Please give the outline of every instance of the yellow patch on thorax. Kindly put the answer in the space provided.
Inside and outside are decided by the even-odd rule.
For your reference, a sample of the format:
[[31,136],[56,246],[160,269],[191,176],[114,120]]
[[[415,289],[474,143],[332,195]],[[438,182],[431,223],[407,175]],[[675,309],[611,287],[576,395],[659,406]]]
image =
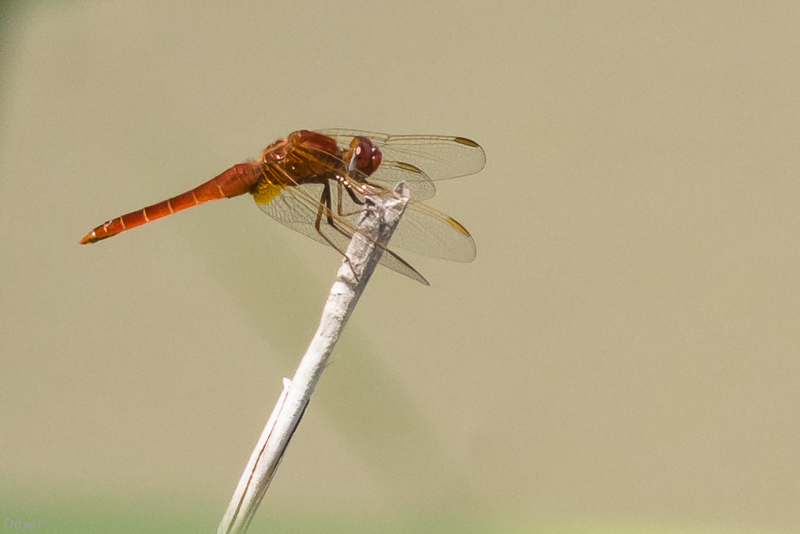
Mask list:
[[267,204],[277,196],[283,188],[283,186],[276,185],[269,182],[265,182],[258,185],[257,190],[253,194],[255,201],[260,204]]

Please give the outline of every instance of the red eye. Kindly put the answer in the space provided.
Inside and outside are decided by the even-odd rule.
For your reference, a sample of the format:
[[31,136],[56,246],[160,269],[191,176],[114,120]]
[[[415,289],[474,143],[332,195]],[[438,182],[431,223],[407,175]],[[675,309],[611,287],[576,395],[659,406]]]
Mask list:
[[380,165],[382,161],[382,154],[378,147],[373,147],[372,162],[372,172],[374,172]]
[[355,145],[354,153],[355,157],[355,167],[361,172],[367,175],[371,175],[378,167],[383,159],[380,151],[377,147],[373,145],[370,139],[365,137],[360,137],[353,140],[351,146]]
[[372,171],[372,143],[368,138],[361,137],[355,150],[356,164],[356,168],[362,172],[369,175]]

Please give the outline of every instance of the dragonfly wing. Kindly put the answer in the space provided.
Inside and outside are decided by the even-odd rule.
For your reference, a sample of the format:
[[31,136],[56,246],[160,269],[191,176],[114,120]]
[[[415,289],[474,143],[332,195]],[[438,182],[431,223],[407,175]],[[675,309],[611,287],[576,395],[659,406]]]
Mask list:
[[432,180],[441,180],[474,174],[484,168],[486,160],[484,150],[475,142],[464,137],[432,135],[391,135],[365,131],[342,129],[324,129],[317,132],[335,139],[340,147],[347,147],[354,136],[368,137],[383,153],[383,162],[374,174],[379,174],[386,162],[403,163],[421,169],[426,176]]
[[[273,191],[263,191],[253,196],[260,209],[282,224],[318,242],[331,247],[344,254],[356,228],[358,212],[345,217],[336,214],[332,216],[334,225],[329,224],[324,212],[318,230],[315,225],[321,204],[319,200],[322,196],[323,186],[319,184],[307,184],[300,186],[281,187],[271,186]],[[386,267],[426,285],[430,285],[426,279],[413,267],[389,249],[384,249],[380,263]]]
[[473,238],[467,230],[453,218],[423,203],[411,202],[399,224],[392,239],[392,247],[402,249],[432,257],[461,262],[472,262],[476,256],[476,248]]
[[377,170],[370,176],[366,178],[367,181],[378,184],[389,190],[394,189],[397,184],[402,181],[407,184],[409,191],[409,198],[416,200],[426,200],[434,196],[437,191],[433,182],[422,170],[415,166],[407,163],[394,161],[383,161]]

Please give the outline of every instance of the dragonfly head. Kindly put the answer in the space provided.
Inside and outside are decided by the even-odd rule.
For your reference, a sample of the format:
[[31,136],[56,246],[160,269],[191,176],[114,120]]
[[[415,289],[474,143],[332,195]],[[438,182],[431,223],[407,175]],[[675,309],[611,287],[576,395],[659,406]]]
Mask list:
[[374,146],[370,139],[366,137],[354,137],[350,144],[350,148],[348,152],[350,155],[348,166],[350,171],[357,170],[369,176],[378,169],[382,160],[382,155],[377,146]]

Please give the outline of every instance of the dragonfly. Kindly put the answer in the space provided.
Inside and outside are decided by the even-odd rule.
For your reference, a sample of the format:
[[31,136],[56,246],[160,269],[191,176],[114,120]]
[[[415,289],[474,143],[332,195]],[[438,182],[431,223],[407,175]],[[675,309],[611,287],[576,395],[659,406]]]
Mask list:
[[236,164],[207,182],[179,195],[108,221],[94,228],[81,239],[80,244],[94,243],[163,217],[212,200],[250,194],[263,211],[282,224],[337,251],[346,258],[345,250],[354,233],[367,196],[397,196],[393,189],[401,180],[407,184],[409,199],[406,211],[393,235],[390,248],[384,248],[380,264],[426,285],[428,281],[393,249],[401,249],[428,256],[460,262],[470,262],[477,256],[474,240],[465,227],[453,218],[427,205],[424,201],[433,197],[436,191],[435,181],[470,175],[479,172],[485,165],[485,153],[478,143],[463,137],[432,135],[392,135],[348,129],[298,130],[266,147],[257,160]]

